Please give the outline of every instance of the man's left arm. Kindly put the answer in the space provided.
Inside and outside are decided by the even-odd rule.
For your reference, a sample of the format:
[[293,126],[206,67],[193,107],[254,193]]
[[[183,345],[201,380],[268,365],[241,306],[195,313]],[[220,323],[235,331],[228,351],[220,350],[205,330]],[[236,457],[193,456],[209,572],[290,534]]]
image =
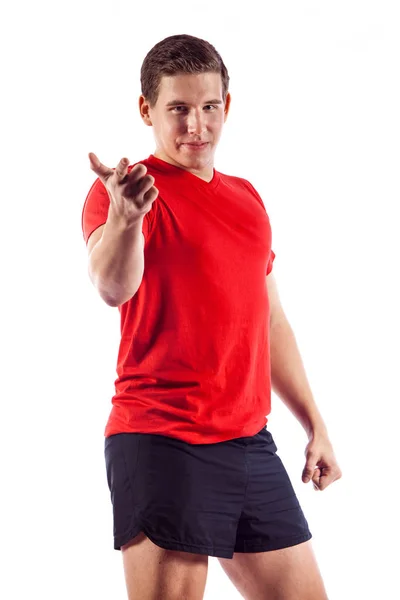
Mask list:
[[332,446],[328,436],[327,428],[313,397],[293,331],[287,319],[281,304],[273,271],[267,275],[267,283],[270,311],[270,343],[271,381],[272,389],[280,398],[301,423],[307,434],[309,441],[305,453],[307,459],[302,478],[305,483],[311,479],[313,480],[314,488],[322,490],[335,480],[340,478],[342,474],[334,455]]

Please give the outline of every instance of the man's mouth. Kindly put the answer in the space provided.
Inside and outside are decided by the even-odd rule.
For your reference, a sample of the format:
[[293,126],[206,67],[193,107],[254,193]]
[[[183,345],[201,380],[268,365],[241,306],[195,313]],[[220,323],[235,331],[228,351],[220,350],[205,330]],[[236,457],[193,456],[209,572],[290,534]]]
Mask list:
[[208,142],[203,142],[205,143],[186,143],[183,145],[190,147],[188,148],[196,149],[200,149],[205,148],[208,144]]

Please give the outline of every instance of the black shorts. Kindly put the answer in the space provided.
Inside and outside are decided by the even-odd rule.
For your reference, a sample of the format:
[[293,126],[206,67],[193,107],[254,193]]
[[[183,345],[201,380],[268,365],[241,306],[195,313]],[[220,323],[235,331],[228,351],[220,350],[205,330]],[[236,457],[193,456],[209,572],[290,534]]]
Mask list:
[[307,522],[285,468],[276,452],[277,448],[270,432],[264,427],[257,435],[210,444],[190,444],[180,440],[160,435],[137,433],[120,433],[105,438],[105,457],[107,476],[113,510],[114,549],[118,550],[141,531],[154,543],[163,548],[232,559],[234,552],[262,552],[291,546],[307,541],[312,537]]

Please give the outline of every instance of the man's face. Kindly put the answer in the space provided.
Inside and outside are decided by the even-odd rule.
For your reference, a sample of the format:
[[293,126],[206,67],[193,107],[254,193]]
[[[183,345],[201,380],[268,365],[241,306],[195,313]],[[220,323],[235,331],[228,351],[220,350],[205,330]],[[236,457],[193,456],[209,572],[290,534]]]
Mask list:
[[[155,108],[151,109],[142,94],[139,99],[139,106],[142,118],[147,125],[153,126],[155,139],[157,147],[154,156],[191,172],[207,181],[213,177],[214,155],[228,113],[230,102],[230,93],[227,94],[226,102],[224,107],[222,96],[222,83],[220,73],[202,73],[200,74],[184,74],[173,76],[163,76],[161,81],[160,92]],[[189,145],[190,142],[206,142],[204,148],[197,149]]]

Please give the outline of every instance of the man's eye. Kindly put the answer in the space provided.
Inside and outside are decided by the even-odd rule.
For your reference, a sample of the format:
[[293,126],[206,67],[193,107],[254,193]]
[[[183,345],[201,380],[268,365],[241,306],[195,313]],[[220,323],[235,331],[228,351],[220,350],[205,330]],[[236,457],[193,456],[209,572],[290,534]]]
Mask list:
[[[186,107],[182,106],[177,106],[172,109],[175,110],[176,110],[181,108],[186,109]],[[210,107],[215,108],[215,106],[213,105],[206,105],[206,107]],[[179,111],[177,112],[181,112],[183,111]]]

